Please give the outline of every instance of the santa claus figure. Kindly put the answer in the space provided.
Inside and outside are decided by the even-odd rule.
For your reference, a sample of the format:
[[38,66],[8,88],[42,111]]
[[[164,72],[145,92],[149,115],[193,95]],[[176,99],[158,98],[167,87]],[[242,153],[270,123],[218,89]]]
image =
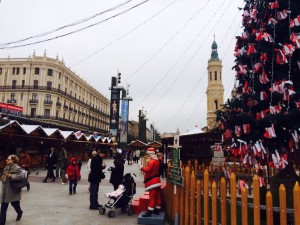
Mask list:
[[160,188],[161,184],[160,175],[160,162],[158,157],[162,157],[161,153],[154,154],[156,153],[154,148],[148,148],[147,153],[148,158],[149,156],[149,162],[148,160],[147,166],[140,166],[141,171],[143,171],[144,175],[145,191],[149,191],[149,199],[150,199],[148,207],[148,211],[144,214],[143,213],[142,217],[149,217],[153,214],[154,214],[158,215],[161,208],[161,192]]

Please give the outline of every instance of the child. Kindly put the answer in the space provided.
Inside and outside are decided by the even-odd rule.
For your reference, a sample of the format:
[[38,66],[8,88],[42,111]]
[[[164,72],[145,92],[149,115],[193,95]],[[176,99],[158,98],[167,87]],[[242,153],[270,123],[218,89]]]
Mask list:
[[81,177],[79,168],[77,164],[77,159],[75,158],[71,158],[70,163],[71,164],[67,167],[67,171],[69,183],[69,194],[72,195],[72,190],[74,194],[76,194],[76,190],[77,182],[77,180],[78,182],[80,175]]
[[116,198],[118,197],[123,193],[124,189],[124,185],[120,184],[118,187],[118,189],[112,192],[108,193],[105,194],[106,199],[107,198],[116,197]]

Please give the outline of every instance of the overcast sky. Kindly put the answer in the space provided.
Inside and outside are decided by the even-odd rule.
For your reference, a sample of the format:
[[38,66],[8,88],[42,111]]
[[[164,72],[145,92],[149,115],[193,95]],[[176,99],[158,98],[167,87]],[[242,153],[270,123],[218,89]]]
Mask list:
[[[109,99],[110,93],[109,89],[112,76],[116,76],[118,71],[122,73],[122,85],[130,84],[129,93],[133,100],[130,104],[129,120],[138,120],[138,110],[143,109],[147,112],[148,128],[152,122],[159,132],[175,132],[178,127],[182,134],[197,127],[206,127],[206,113],[207,63],[211,53],[211,46],[214,36],[218,45],[218,53],[223,65],[223,84],[225,89],[224,100],[228,99],[234,83],[234,59],[233,52],[235,44],[235,36],[240,35],[241,31],[242,12],[237,9],[243,6],[243,0],[90,0],[0,0],[0,57],[21,58],[31,56],[35,50],[36,55],[43,55],[45,50],[48,57],[63,59],[68,67]],[[30,38],[25,41],[13,43],[9,45],[3,44],[21,40],[26,38]],[[15,46],[26,45],[21,47]]]

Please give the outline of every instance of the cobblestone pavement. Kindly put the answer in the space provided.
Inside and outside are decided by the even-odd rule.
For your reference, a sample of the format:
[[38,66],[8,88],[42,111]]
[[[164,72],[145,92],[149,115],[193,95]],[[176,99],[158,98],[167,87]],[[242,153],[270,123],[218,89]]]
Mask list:
[[[64,185],[61,184],[61,179],[57,178],[55,182],[51,182],[50,178],[46,184],[42,182],[46,174],[46,170],[40,169],[32,172],[29,178],[31,185],[30,191],[27,191],[25,187],[22,191],[21,207],[24,212],[21,221],[15,222],[16,214],[12,206],[10,204],[7,213],[7,218],[6,225],[66,225],[70,224],[75,225],[100,225],[119,224],[126,225],[137,224],[137,219],[138,215],[129,216],[126,214],[121,213],[121,209],[115,209],[116,215],[114,218],[108,218],[107,214],[103,215],[99,214],[98,210],[89,210],[89,193],[88,189],[89,185],[87,178],[88,173],[86,167],[86,162],[83,162],[82,168],[81,170],[82,178],[78,183],[76,195],[69,195],[68,184]],[[106,169],[114,164],[112,159],[105,159],[104,161],[107,166],[105,170],[106,178],[100,183],[99,198],[99,203],[103,205],[108,201],[103,194],[113,191],[113,187],[109,182],[110,173]],[[137,192],[134,199],[143,194],[144,193],[143,176],[138,169],[138,165],[135,163],[132,165],[127,165],[126,161],[125,168],[125,173],[132,173],[136,174],[135,180],[137,185]]]

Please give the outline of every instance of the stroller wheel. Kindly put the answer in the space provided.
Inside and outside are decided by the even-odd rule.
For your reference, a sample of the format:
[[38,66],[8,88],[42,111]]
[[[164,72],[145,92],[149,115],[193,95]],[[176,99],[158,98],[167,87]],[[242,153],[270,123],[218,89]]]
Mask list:
[[99,214],[104,215],[106,211],[106,209],[102,207],[100,208],[99,209]]
[[124,213],[128,212],[127,211],[127,208],[126,207],[124,208],[125,207],[121,208],[121,212]]
[[132,209],[130,207],[127,211],[128,216],[132,216],[134,213]]
[[113,211],[109,211],[108,214],[109,219],[110,218],[114,218],[115,216],[115,212]]

